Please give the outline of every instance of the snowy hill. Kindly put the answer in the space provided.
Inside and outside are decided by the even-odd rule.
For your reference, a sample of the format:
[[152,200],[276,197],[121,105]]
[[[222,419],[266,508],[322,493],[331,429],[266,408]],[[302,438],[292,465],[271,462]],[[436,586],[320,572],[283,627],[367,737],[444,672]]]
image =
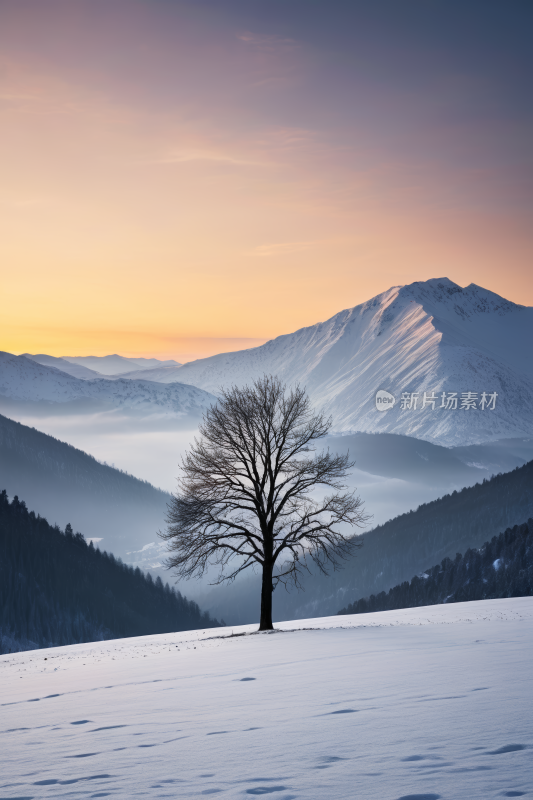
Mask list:
[[105,376],[111,379],[119,377],[123,379],[134,380],[143,379],[163,383],[171,383],[181,380],[179,373],[182,365],[175,364],[165,366],[144,368],[140,369],[135,369],[131,371],[117,374],[116,376],[113,375]]
[[[164,383],[179,382],[178,372],[182,365],[177,362],[161,362],[156,359],[127,359],[120,356],[92,357],[72,359],[55,357],[44,354],[33,355],[26,353],[22,355],[42,365],[54,367],[74,377],[87,380],[105,377],[110,380],[122,379],[133,380],[146,380]],[[83,360],[99,367],[101,371],[81,365]],[[142,362],[147,362],[144,366]],[[141,366],[137,362],[141,362]]]
[[[533,340],[533,308],[519,306],[473,284],[464,288],[444,278],[393,288],[356,307],[341,312],[329,320],[270,341],[257,348],[214,356],[183,365],[179,370],[179,380],[216,393],[220,387],[234,383],[242,385],[265,373],[275,373],[288,382],[305,384],[314,403],[332,415],[336,432],[356,431],[401,433],[448,446],[469,444],[531,434],[533,427]],[[384,412],[376,409],[375,396],[379,389],[392,393],[396,402]],[[416,408],[401,408],[401,394],[417,393]],[[462,394],[475,393],[476,408],[461,408]],[[423,406],[424,392],[435,397],[435,406]],[[493,409],[487,407],[490,394],[497,393]],[[487,396],[484,410],[479,409],[483,391]],[[443,391],[450,408],[441,408]],[[452,392],[457,394],[457,409],[453,408]]]
[[70,362],[65,359],[51,356],[44,354],[38,354],[34,355],[24,352],[23,356],[40,364],[46,366],[54,367],[74,377],[87,380],[95,379],[102,377],[100,373],[87,367]]
[[199,418],[215,399],[212,395],[193,386],[176,383],[164,385],[149,381],[109,380],[102,378],[91,380],[81,380],[65,373],[54,367],[42,365],[26,357],[0,352],[0,396],[17,401],[53,404],[59,407],[80,407],[84,401],[88,407],[118,409],[127,413],[134,413],[144,416],[157,414],[178,417],[193,416]]
[[0,656],[0,704],[2,708],[2,795],[23,798],[104,797],[243,798],[266,795],[283,800],[439,800],[456,800],[530,796],[533,791],[531,752],[533,746],[532,685],[531,681],[533,597],[483,601],[284,623],[273,633],[253,634],[257,626],[157,635]]
[[179,362],[172,360],[161,361],[155,358],[129,358],[115,354],[101,357],[94,356],[76,357],[64,356],[63,360],[92,369],[104,375],[116,375],[138,369],[147,369],[164,366],[180,366]]

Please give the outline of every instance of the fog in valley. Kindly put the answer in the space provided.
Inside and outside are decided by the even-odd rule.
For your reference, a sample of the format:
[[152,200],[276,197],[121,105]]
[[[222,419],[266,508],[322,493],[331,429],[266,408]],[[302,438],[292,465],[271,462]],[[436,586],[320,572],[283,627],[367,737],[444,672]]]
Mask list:
[[[125,417],[115,414],[32,416],[11,411],[9,417],[89,453],[99,461],[129,473],[167,492],[174,492],[182,458],[198,434],[197,427],[191,428],[184,421],[182,430],[178,428],[179,422],[162,419]],[[352,470],[349,480],[350,488],[356,488],[365,503],[368,513],[372,515],[371,527],[438,497],[450,488],[461,488],[487,476],[487,471],[472,470],[470,475],[462,476],[452,483],[444,478],[431,486],[425,473],[421,470],[418,481],[408,474],[402,479],[402,463],[394,463],[383,454],[383,471],[395,472],[398,477],[373,474],[357,467]],[[348,449],[348,437],[332,437],[325,443],[333,449]],[[357,446],[350,442],[350,454],[358,464]],[[418,450],[427,443],[418,443]],[[387,470],[387,460],[391,465]],[[421,467],[427,466],[421,461]]]
[[[58,469],[56,464],[70,459],[70,454],[53,455],[58,481],[46,472],[34,472],[21,463],[20,476],[8,487],[8,493],[18,493],[29,507],[63,529],[67,522],[104,549],[172,584],[177,580],[164,567],[166,548],[156,534],[165,527],[166,504],[170,498],[168,494],[148,495],[131,486],[113,485],[113,473],[91,478],[91,489],[77,467],[67,467],[75,477],[71,484],[60,483],[62,466]],[[348,451],[357,464],[348,478],[348,486],[360,495],[370,518],[363,534],[391,519],[462,487],[473,485],[492,473],[479,462],[476,467],[458,460],[451,450],[419,440],[387,434],[357,434],[352,436],[330,437],[323,444],[333,451]],[[175,491],[182,457],[198,433],[197,420],[172,420],[154,415],[147,417],[121,415],[115,411],[87,414],[47,414],[42,406],[37,413],[29,414],[20,408],[6,416],[90,454],[100,462],[124,471],[169,493]],[[180,590],[214,616],[231,624],[250,622],[257,617],[259,600],[259,576],[248,570],[232,585],[210,586],[219,573],[214,569],[202,579],[180,582]],[[328,592],[328,579],[313,575],[304,580],[305,592],[287,592],[280,586],[274,594],[274,611],[278,619],[319,614],[314,595],[320,584],[320,604],[324,606]],[[335,579],[330,612],[334,613],[344,602],[339,580]],[[507,469],[526,460],[508,455]],[[36,453],[42,445],[32,445]]]
[[25,414],[19,410],[10,410],[6,416],[56,438],[88,453],[101,462],[130,473],[136,477],[149,482],[156,487],[172,493],[175,489],[175,482],[182,456],[192,442],[198,428],[190,428],[190,421],[184,422],[181,426],[179,421],[153,418],[140,418],[109,413],[70,415],[55,414],[50,416]]

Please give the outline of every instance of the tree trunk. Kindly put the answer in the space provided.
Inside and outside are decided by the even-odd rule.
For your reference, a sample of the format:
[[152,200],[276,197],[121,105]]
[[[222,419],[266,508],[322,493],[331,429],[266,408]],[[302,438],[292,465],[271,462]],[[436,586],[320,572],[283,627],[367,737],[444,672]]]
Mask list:
[[272,615],[272,601],[273,585],[272,581],[273,569],[273,564],[264,563],[263,568],[262,583],[261,600],[260,621],[259,630],[273,630]]

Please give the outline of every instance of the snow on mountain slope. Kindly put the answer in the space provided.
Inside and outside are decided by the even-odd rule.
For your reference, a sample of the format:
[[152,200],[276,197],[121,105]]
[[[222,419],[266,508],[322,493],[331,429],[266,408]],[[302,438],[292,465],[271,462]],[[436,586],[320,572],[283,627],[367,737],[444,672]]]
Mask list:
[[148,369],[152,367],[169,366],[179,366],[179,363],[173,360],[161,361],[154,358],[129,358],[115,354],[101,357],[92,356],[78,357],[63,356],[63,359],[69,362],[87,367],[96,371],[104,375],[117,375],[124,372],[130,372],[135,369]]
[[152,367],[144,369],[136,369],[129,372],[106,376],[110,379],[121,378],[131,380],[138,380],[143,379],[163,383],[180,382],[179,372],[183,365],[176,364],[166,366],[156,367]]
[[182,417],[189,414],[199,415],[216,400],[206,392],[193,386],[176,383],[164,385],[149,381],[109,380],[102,378],[94,380],[79,380],[53,367],[45,366],[25,357],[0,352],[0,395],[12,399],[35,403],[64,404],[82,400],[89,400],[104,406],[145,415],[155,414]]
[[0,690],[2,754],[1,795],[15,798],[112,797],[122,800],[140,797],[196,798],[211,795],[229,799],[268,795],[281,800],[456,800],[530,796],[533,791],[531,752],[533,747],[532,686],[531,680],[533,597],[445,605],[278,624],[276,633],[253,634],[257,626],[187,632],[76,645],[0,656]]
[[[179,370],[180,380],[216,393],[221,387],[233,384],[242,385],[266,373],[276,374],[289,383],[298,382],[306,386],[314,403],[332,415],[336,432],[358,431],[400,433],[446,445],[467,444],[531,434],[533,430],[533,347],[533,308],[519,306],[473,284],[463,289],[445,277],[391,289],[361,305],[343,311],[325,322],[276,338],[257,348],[219,355],[185,364]],[[498,393],[494,410],[440,408],[442,392],[457,393],[460,407],[462,393],[477,393],[478,403],[482,393]],[[380,388],[394,395],[396,403],[385,412],[376,410],[375,395]],[[417,409],[401,408],[401,393],[418,393]],[[429,405],[422,409],[423,392],[435,393],[437,400],[434,409]]]
[[76,378],[88,380],[94,379],[102,377],[101,373],[87,367],[70,362],[65,359],[51,356],[44,354],[39,354],[35,355],[24,353],[23,356],[42,365],[47,366],[54,367]]

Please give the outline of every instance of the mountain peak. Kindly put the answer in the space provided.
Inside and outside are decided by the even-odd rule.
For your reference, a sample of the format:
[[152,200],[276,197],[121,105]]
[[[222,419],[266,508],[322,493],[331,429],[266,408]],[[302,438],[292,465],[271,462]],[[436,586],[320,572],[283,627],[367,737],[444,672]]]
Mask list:
[[[180,368],[179,380],[215,393],[224,385],[244,385],[266,373],[276,374],[287,383],[305,385],[314,405],[332,415],[335,430],[400,433],[447,445],[485,441],[506,436],[520,436],[530,431],[533,422],[533,354],[527,345],[533,336],[533,309],[519,306],[492,292],[472,284],[463,288],[445,276],[392,288],[357,306],[343,310],[328,320],[276,338],[257,348],[219,355],[187,364]],[[442,394],[470,392],[481,398],[483,392],[497,393],[498,403],[494,411],[460,411],[445,413],[437,407],[421,407],[424,393],[438,393],[440,405]],[[396,404],[384,414],[376,409],[375,395],[380,388],[396,397]],[[400,398],[410,391],[420,398],[418,407],[410,410],[401,407]]]
[[417,301],[427,313],[440,317],[447,309],[454,315],[459,315],[465,320],[480,314],[496,314],[500,316],[524,308],[491,291],[472,283],[464,288],[445,277],[404,285],[398,292],[398,297]]

